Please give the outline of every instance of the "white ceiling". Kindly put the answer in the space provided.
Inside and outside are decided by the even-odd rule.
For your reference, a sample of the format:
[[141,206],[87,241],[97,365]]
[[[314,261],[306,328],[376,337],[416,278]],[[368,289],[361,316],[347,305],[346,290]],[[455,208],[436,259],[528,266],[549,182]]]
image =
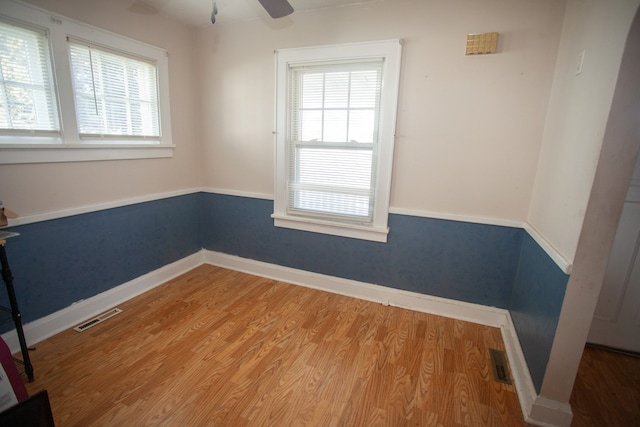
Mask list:
[[[132,4],[128,9],[133,13],[149,15],[160,14],[193,26],[200,26],[211,25],[211,16],[213,0],[131,0]],[[216,23],[224,23],[243,20],[263,18],[268,18],[269,16],[257,0],[215,0],[218,11],[216,18]],[[289,0],[295,11],[300,11],[342,6],[379,0]]]

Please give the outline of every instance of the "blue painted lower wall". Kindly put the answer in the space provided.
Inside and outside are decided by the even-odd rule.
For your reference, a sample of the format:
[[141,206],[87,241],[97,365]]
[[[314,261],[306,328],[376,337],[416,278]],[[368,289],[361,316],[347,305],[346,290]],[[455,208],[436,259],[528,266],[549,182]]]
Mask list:
[[210,250],[289,267],[421,293],[502,308],[507,308],[516,271],[523,233],[522,229],[390,214],[388,243],[380,243],[313,233],[274,227],[270,215],[273,211],[273,201],[203,193],[202,216],[204,247]]
[[513,285],[513,290],[509,308],[536,390],[540,392],[554,337],[569,277],[559,268],[530,236],[526,234],[523,241],[517,272]]
[[[390,214],[388,243],[379,243],[273,227],[273,201],[206,193],[197,193],[10,228],[22,235],[10,240],[6,247],[15,280],[19,302],[25,323],[44,317],[79,301],[93,296],[192,254],[202,248],[269,263],[426,294],[496,307],[510,309],[536,386],[539,392],[568,278],[523,229]],[[6,303],[6,296],[1,292],[0,303]],[[11,329],[11,325],[5,324],[1,332]]]
[[[202,247],[197,219],[200,200],[194,194],[133,205],[9,228],[22,234],[7,240],[6,250],[14,280],[17,297],[24,323],[43,317],[66,307],[77,301],[93,296],[199,251]],[[5,291],[0,291],[1,298],[0,303],[8,305]],[[2,326],[2,332],[12,329],[12,322]]]

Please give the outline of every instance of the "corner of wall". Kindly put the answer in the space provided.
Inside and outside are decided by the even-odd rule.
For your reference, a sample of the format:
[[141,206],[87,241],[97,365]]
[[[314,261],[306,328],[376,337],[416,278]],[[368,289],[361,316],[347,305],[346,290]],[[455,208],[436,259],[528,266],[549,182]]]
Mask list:
[[523,240],[517,271],[508,308],[512,317],[515,329],[520,342],[537,392],[540,392],[556,331],[569,277],[541,245],[528,232]]

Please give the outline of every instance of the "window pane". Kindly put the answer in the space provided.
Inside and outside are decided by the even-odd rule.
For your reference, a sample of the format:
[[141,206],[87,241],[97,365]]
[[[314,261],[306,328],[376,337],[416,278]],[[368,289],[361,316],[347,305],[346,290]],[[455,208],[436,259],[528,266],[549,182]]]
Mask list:
[[372,150],[310,148],[300,147],[297,151],[296,183],[291,186],[292,193],[291,198],[293,208],[299,210],[306,210],[328,214],[359,217],[370,217],[371,193]]
[[349,86],[350,74],[347,72],[336,73],[325,73],[325,85],[324,108],[345,108],[349,106]]
[[351,75],[351,89],[350,108],[376,108],[378,97],[378,73],[374,70],[367,71],[354,71]]
[[375,166],[376,143],[381,85],[381,62],[365,63],[352,63],[310,66],[293,69],[291,73],[291,133],[295,150],[291,155],[289,182],[289,208],[297,213],[316,213],[323,217],[327,215],[362,222],[372,222],[373,202],[375,182],[372,178]]
[[337,194],[325,193],[314,191],[301,191],[296,194],[296,207],[300,209],[322,213],[336,215],[359,217],[366,217],[369,215],[370,203],[370,197],[345,194]]
[[8,130],[59,131],[59,126],[48,46],[48,41],[44,32],[24,28],[5,22],[0,22],[0,128]]
[[323,102],[324,75],[321,72],[316,74],[306,74],[303,76],[301,102],[302,108],[322,108]]
[[300,111],[300,135],[293,138],[302,141],[322,140],[322,110],[312,110],[308,111]]
[[324,117],[323,135],[322,139],[323,141],[338,142],[347,142],[347,125],[348,110],[325,110]]
[[324,149],[320,148],[302,148],[297,149],[298,164],[297,173],[298,178],[296,181],[301,184],[319,184],[332,187],[338,187],[350,189],[369,189],[371,182],[371,176],[372,154],[371,150]]
[[348,138],[350,142],[369,143],[373,143],[376,127],[377,125],[375,117],[375,110],[352,110],[349,114],[349,134]]
[[71,64],[79,130],[80,134],[101,135],[119,135],[131,137],[160,137],[156,68],[154,64],[93,47],[72,43],[70,47]]

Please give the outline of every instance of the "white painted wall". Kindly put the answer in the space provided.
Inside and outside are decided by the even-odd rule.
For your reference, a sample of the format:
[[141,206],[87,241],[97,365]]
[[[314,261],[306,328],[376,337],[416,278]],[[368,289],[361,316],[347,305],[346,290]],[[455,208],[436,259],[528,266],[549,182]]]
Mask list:
[[7,207],[23,216],[35,215],[128,199],[198,187],[200,182],[199,165],[199,134],[196,96],[197,90],[194,74],[194,52],[191,29],[160,16],[134,13],[129,10],[133,3],[127,0],[32,0],[32,4],[74,19],[166,49],[170,53],[169,67],[173,141],[176,146],[173,158],[165,159],[38,164],[0,165],[0,198]]
[[[391,206],[395,208],[524,221],[528,211],[564,12],[564,1],[486,0],[481,2],[432,0],[396,0],[296,13],[280,21],[258,20],[217,25],[198,30],[196,39],[198,56],[197,65],[201,90],[203,187],[273,196],[274,49],[395,38],[405,39]],[[498,54],[469,57],[464,55],[466,34],[492,31],[500,32]]]
[[[599,156],[625,42],[639,0],[569,0],[561,38],[550,101],[528,219],[529,224],[541,234],[568,260],[573,261],[581,231]],[[576,67],[579,55],[584,49],[585,53],[582,73],[576,76]]]

